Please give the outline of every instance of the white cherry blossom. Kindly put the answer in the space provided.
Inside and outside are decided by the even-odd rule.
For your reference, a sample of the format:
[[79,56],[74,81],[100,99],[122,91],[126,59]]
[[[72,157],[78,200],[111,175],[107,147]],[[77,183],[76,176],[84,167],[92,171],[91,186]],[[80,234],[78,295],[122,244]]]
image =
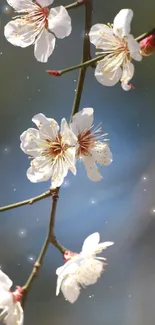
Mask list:
[[67,174],[69,169],[71,170],[74,175],[76,174],[75,159],[76,148],[75,147],[77,141],[76,137],[70,129],[65,119],[62,119],[61,124],[61,131],[59,131],[59,127],[56,121],[52,118],[48,118],[43,114],[40,113],[34,116],[32,120],[36,125],[38,129],[31,128],[26,131],[20,136],[21,144],[21,149],[32,158],[31,162],[30,167],[27,171],[27,176],[30,181],[35,183],[49,180],[51,177],[52,184],[52,188],[60,187],[62,183]]
[[93,181],[101,181],[102,177],[96,164],[97,163],[103,166],[110,164],[112,161],[112,154],[107,143],[103,142],[104,135],[99,133],[101,133],[101,127],[95,128],[97,129],[92,130],[93,118],[93,114],[94,112],[93,108],[85,108],[73,116],[71,126],[70,124],[71,129],[77,137],[78,141],[76,155],[78,158],[82,158],[84,164],[87,172],[87,176]]
[[101,275],[104,270],[105,263],[104,262],[105,258],[101,257],[97,257],[96,254],[98,254],[108,247],[114,244],[113,242],[107,242],[99,243],[100,239],[99,233],[94,233],[87,237],[84,242],[82,247],[82,251],[78,254],[71,254],[71,258],[62,266],[56,270],[57,277],[58,275],[57,282],[56,295],[58,295],[61,289],[64,296],[70,303],[74,303],[78,299],[80,292],[81,287],[84,287],[90,285],[95,284]]
[[90,38],[90,42],[95,45],[97,49],[103,50],[98,54],[105,54],[104,58],[98,62],[95,72],[95,76],[98,81],[103,85],[108,86],[114,86],[117,82],[121,81],[122,87],[125,90],[129,90],[133,87],[129,82],[132,78],[134,74],[134,66],[131,60],[134,59],[137,61],[141,61],[142,57],[140,53],[140,46],[138,43],[130,33],[130,26],[133,15],[133,11],[130,9],[122,9],[116,16],[112,25],[97,24],[92,27],[89,34]]
[[70,35],[71,31],[71,19],[65,7],[61,6],[49,9],[48,6],[52,4],[54,0],[37,0],[35,3],[31,0],[7,0],[8,4],[13,7],[15,11],[20,14],[18,16],[14,17],[15,19],[11,21],[6,25],[4,30],[4,34],[6,38],[12,45],[17,46],[24,48],[30,45],[34,44],[34,54],[37,60],[41,62],[47,62],[49,57],[52,53],[55,47],[56,37],[62,39]]
[[20,303],[16,297],[13,292],[10,291],[10,287],[11,288],[13,283],[12,282],[8,276],[0,270],[0,309],[2,310],[0,314],[0,320],[4,322],[7,325],[23,325],[23,318],[24,320],[23,314],[23,310]]

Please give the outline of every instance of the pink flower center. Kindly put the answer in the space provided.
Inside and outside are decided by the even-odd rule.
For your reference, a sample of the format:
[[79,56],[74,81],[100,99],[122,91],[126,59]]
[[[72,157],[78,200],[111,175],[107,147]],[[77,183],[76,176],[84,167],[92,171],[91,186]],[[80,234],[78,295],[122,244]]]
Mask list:
[[48,27],[48,21],[49,11],[50,11],[48,7],[41,7],[39,3],[35,2],[34,2],[32,7],[31,8],[26,10],[26,15],[21,16],[21,19],[26,22],[24,23],[30,24],[35,26],[35,30],[37,29],[41,30],[43,27],[47,29]]
[[22,298],[23,294],[23,288],[19,286],[17,286],[15,291],[13,292],[12,293],[14,302],[20,302]]
[[43,154],[45,155],[52,156],[52,158],[54,158],[64,153],[64,151],[65,151],[70,147],[67,144],[63,143],[61,134],[58,134],[55,140],[56,141],[51,141],[48,139],[46,139],[47,144],[47,148],[44,152]]
[[63,257],[66,262],[78,255],[77,253],[73,253],[72,251],[65,251],[64,255],[63,256]]
[[91,130],[88,130],[78,135],[78,140],[79,146],[77,154],[79,157],[82,156],[84,156],[88,154],[90,149],[94,146],[94,135],[89,131]]

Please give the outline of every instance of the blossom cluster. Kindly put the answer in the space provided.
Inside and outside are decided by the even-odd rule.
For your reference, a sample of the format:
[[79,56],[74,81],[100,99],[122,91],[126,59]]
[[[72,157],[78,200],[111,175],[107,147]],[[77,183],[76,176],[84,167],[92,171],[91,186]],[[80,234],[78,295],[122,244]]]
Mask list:
[[27,171],[27,176],[30,181],[35,183],[45,181],[51,179],[52,183],[52,188],[60,187],[69,170],[76,176],[76,161],[80,158],[83,162],[87,172],[87,176],[93,181],[100,181],[102,177],[96,164],[97,163],[103,166],[110,164],[112,161],[112,155],[107,142],[104,142],[104,134],[101,134],[101,127],[99,127],[92,129],[93,119],[93,108],[85,108],[74,115],[72,119],[72,123],[68,124],[64,117],[61,122],[61,129],[58,124],[53,118],[48,118],[43,114],[38,114],[34,116],[32,120],[36,125],[38,129],[30,128],[21,135],[21,149],[32,158],[29,169]]
[[[85,287],[92,284],[96,283],[98,279],[101,275],[104,270],[106,258],[95,256],[108,247],[114,244],[113,242],[107,242],[99,243],[100,239],[99,233],[93,233],[85,239],[82,247],[82,251],[78,254],[72,252],[66,251],[64,254],[65,264],[56,270],[57,280],[56,295],[58,295],[61,290],[66,300],[67,300],[71,303],[75,302],[79,296],[81,287]],[[2,320],[7,325],[23,325],[24,318],[23,311],[21,304],[23,293],[24,293],[23,288],[17,287],[15,291],[11,291],[10,289],[13,283],[10,279],[5,273],[0,270],[0,308],[2,311],[0,315],[0,321]]]
[[[16,17],[5,26],[4,35],[11,44],[24,48],[34,44],[34,54],[37,60],[44,63],[48,61],[55,48],[56,38],[63,39],[71,34],[72,28],[71,19],[65,7],[63,6],[49,8],[49,6],[53,4],[54,0],[38,0],[34,2],[31,0],[6,0],[11,5],[18,14]],[[105,86],[112,86],[121,81],[122,88],[127,91],[134,87],[130,82],[134,74],[134,66],[131,60],[142,61],[142,55],[149,55],[147,49],[143,50],[143,49],[147,42],[140,44],[137,42],[130,32],[130,27],[133,16],[133,11],[130,9],[121,9],[114,19],[113,24],[95,24],[91,29],[89,33],[90,41],[96,48],[102,51],[96,54],[103,54],[104,58],[98,61],[95,71],[95,76],[98,82]]]

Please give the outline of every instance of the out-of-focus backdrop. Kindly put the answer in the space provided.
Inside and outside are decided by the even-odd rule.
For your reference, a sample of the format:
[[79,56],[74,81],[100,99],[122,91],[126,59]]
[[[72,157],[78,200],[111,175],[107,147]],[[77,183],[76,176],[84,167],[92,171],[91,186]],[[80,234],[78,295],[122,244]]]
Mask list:
[[[61,189],[56,222],[56,234],[59,240],[73,251],[79,251],[83,241],[88,235],[96,231],[100,232],[102,241],[110,240],[115,242],[114,246],[105,251],[105,255],[108,259],[108,265],[101,279],[95,285],[82,290],[79,300],[73,306],[64,300],[63,296],[55,297],[56,280],[55,269],[63,264],[62,256],[54,247],[50,247],[46,256],[45,261],[38,278],[34,283],[26,307],[25,324],[42,325],[66,325],[70,324],[101,325],[154,325],[155,311],[155,152],[155,118],[154,95],[155,73],[155,55],[145,59],[140,63],[135,63],[135,75],[132,81],[136,89],[129,92],[122,91],[120,84],[112,88],[104,87],[97,82],[92,69],[88,71],[80,107],[93,107],[95,111],[95,125],[103,121],[103,130],[109,133],[110,143],[114,158],[113,164],[102,169],[103,179],[100,183],[92,183],[87,177],[83,166],[79,162],[77,176],[75,177],[69,173]],[[0,206],[35,196],[48,189],[49,183],[32,184],[26,177],[26,171],[29,165],[28,157],[20,150],[20,135],[23,131],[32,126],[31,118],[37,113],[41,112],[60,121],[62,117],[69,118],[76,87],[77,71],[65,75],[59,78],[53,78],[48,76],[44,70],[65,68],[80,62],[82,48],[84,12],[82,7],[69,11],[72,18],[73,30],[71,36],[63,40],[57,41],[57,47],[47,64],[38,63],[33,54],[33,47],[23,49],[14,47],[5,40],[3,34],[4,25],[13,17],[13,11],[6,1],[1,0],[0,7],[0,162]],[[26,280],[43,243],[47,230],[51,204],[50,198],[30,206],[27,206],[0,214],[0,268],[9,275],[15,284],[22,285]],[[134,17],[132,23],[132,32],[135,37],[155,27],[155,2],[151,0],[146,1],[124,0],[112,1],[94,0],[93,23],[111,22],[121,8],[131,8],[134,12]],[[54,6],[70,4],[68,0],[55,0]],[[92,55],[94,50],[92,45]]]

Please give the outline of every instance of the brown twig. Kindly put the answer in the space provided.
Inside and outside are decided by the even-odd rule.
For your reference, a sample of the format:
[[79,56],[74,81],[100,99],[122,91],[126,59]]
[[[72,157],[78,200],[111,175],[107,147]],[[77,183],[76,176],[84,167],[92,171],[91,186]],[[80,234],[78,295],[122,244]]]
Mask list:
[[59,189],[58,187],[56,190],[52,192],[52,207],[51,212],[50,219],[47,236],[46,237],[43,246],[37,259],[34,265],[31,273],[27,281],[23,287],[23,295],[22,306],[24,307],[27,297],[29,291],[34,280],[38,274],[39,271],[43,263],[43,260],[48,248],[49,244],[52,242],[53,245],[63,254],[67,249],[60,244],[56,239],[56,238],[54,234],[54,229],[56,210],[58,197]]
[[78,2],[79,1],[75,1],[75,2],[69,5],[65,6],[66,10],[68,10],[76,8],[82,6],[80,5],[84,5],[84,1]]
[[[54,191],[51,191],[52,196],[53,200],[51,214],[50,218],[48,234],[47,235],[44,244],[38,257],[35,263],[32,271],[26,283],[23,287],[24,291],[23,298],[23,305],[24,307],[27,297],[28,293],[31,287],[32,283],[36,277],[41,267],[45,255],[49,245],[51,243],[63,254],[67,249],[60,244],[57,240],[54,232],[55,220],[58,195],[60,188],[58,188]],[[88,35],[91,26],[92,12],[92,0],[88,0],[86,1],[85,2],[85,34],[83,47],[83,51],[82,62],[84,62],[90,59],[90,45]],[[78,80],[74,102],[70,119],[72,119],[72,116],[78,111],[85,78],[86,71],[87,67],[85,67],[80,69]]]
[[42,194],[32,198],[19,202],[6,206],[0,207],[0,212],[6,211],[12,209],[17,208],[21,206],[28,205],[32,205],[32,204],[48,197],[51,196],[51,190],[48,191]]

